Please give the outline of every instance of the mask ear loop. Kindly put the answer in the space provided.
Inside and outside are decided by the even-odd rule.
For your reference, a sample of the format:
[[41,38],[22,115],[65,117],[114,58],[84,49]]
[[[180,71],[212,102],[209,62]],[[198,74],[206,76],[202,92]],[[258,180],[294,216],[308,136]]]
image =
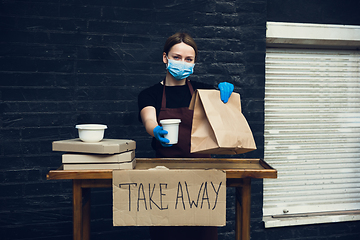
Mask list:
[[166,56],[167,61],[168,59],[168,63],[166,65],[166,70],[168,70],[169,63],[169,59],[167,55]]

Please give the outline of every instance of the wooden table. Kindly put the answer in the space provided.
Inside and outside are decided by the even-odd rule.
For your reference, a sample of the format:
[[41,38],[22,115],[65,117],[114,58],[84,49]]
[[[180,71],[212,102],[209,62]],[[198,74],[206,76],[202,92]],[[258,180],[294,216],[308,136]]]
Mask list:
[[[188,158],[181,159],[147,158],[136,158],[136,169],[147,169],[158,166],[165,166],[171,169],[220,169],[226,171],[227,187],[236,187],[236,225],[235,234],[236,240],[250,240],[250,220],[251,186],[251,178],[277,178],[277,171],[260,159],[229,159],[207,158],[198,158],[194,159]],[[46,175],[48,180],[72,179],[73,183],[73,240],[86,240],[90,239],[90,192],[91,188],[108,188],[112,187],[112,170],[64,170],[60,169],[52,170]]]

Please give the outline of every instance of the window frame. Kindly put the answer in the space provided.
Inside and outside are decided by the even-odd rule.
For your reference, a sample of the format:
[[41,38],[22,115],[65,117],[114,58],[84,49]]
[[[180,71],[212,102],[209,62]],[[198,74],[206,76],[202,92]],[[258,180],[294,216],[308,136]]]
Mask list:
[[[356,49],[360,49],[360,26],[346,25],[314,24],[275,22],[267,22],[266,41],[267,47],[292,48],[305,48],[328,49],[337,49],[341,50]],[[304,214],[281,215],[273,216],[263,216],[263,220],[265,223],[265,228],[302,225],[333,222],[354,221],[360,220],[360,210],[358,211],[343,211],[318,213]]]

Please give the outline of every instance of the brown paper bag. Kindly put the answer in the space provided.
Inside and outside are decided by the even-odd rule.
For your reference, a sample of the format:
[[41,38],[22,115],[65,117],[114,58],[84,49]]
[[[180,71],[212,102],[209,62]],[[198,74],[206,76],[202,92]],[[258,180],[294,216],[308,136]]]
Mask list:
[[241,111],[240,96],[238,93],[233,92],[230,97],[228,102],[225,105],[220,98],[220,91],[216,90],[197,90],[193,95],[188,109],[194,110],[191,137],[191,153],[218,154],[231,154],[229,155],[245,153],[256,149],[255,142],[250,128],[246,120]]

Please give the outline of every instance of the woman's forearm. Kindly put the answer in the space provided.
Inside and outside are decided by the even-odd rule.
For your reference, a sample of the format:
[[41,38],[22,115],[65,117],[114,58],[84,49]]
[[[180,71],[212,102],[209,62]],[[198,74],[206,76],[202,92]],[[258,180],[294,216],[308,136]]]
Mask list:
[[140,113],[141,118],[146,130],[149,135],[154,136],[153,129],[157,126],[158,126],[156,115],[156,111],[154,107],[150,106],[143,108]]

